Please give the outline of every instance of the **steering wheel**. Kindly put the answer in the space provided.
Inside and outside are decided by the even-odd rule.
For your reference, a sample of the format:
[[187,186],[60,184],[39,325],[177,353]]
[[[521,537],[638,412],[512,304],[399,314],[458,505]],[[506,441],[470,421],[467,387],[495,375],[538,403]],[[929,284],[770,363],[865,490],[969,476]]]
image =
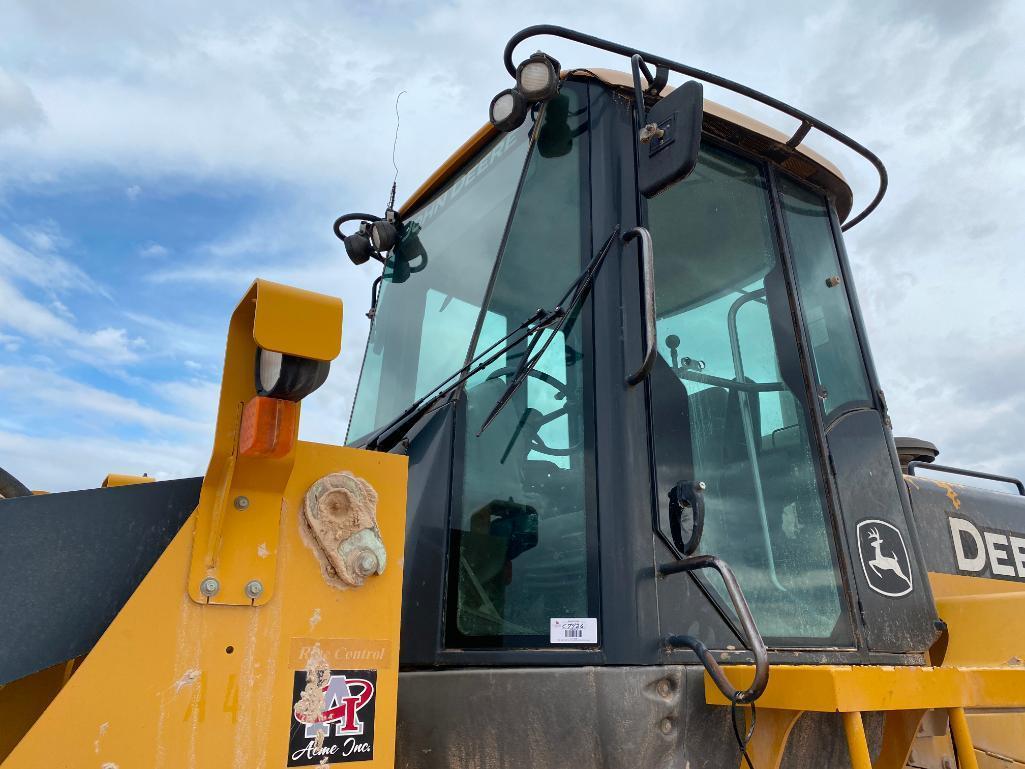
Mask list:
[[[530,449],[551,456],[568,456],[576,452],[584,442],[582,437],[575,443],[563,448],[551,447],[540,437],[539,432],[543,426],[569,413],[568,406],[564,405],[535,419],[529,420],[534,431],[529,440]],[[527,375],[547,384],[556,391],[556,399],[566,401],[568,394],[567,385],[549,374],[535,369],[528,369]],[[519,370],[518,366],[506,366],[494,371],[487,377],[486,381],[503,377],[513,375]]]

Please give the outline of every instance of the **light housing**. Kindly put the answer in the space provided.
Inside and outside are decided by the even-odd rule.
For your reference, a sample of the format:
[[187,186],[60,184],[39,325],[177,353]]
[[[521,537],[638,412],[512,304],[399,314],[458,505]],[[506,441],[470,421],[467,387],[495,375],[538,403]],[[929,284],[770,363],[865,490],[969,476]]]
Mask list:
[[330,361],[323,361],[257,348],[255,363],[255,387],[256,395],[290,401],[299,401],[317,389],[326,381],[330,368]]
[[356,233],[344,237],[343,241],[347,255],[354,265],[358,266],[364,264],[371,258],[377,256],[372,244],[370,238],[361,227]]
[[393,223],[387,220],[383,219],[373,222],[370,226],[370,240],[375,250],[380,253],[384,253],[390,251],[396,243],[398,238],[398,234],[397,229]]
[[517,67],[515,78],[517,84],[516,89],[527,102],[540,102],[547,101],[557,95],[560,85],[560,70],[558,62],[543,52],[537,51]]
[[506,89],[494,97],[489,108],[489,118],[492,125],[501,132],[509,132],[519,127],[523,122],[527,113],[527,102],[521,94],[514,89]]

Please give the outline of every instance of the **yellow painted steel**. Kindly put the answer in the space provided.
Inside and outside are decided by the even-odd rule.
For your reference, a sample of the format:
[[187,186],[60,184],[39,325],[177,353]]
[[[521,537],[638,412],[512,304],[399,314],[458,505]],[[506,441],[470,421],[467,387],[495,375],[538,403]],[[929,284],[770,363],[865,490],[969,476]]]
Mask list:
[[237,312],[250,300],[255,304],[255,313],[252,322],[252,338],[265,349],[323,361],[333,360],[340,352],[343,310],[341,301],[333,297],[263,280],[256,280]]
[[867,745],[867,740],[861,713],[856,711],[842,713],[845,733],[851,760],[852,769],[872,769],[871,757]]
[[948,709],[951,733],[953,738],[959,766],[960,769],[979,769],[971,734],[968,725],[963,708],[955,707]]
[[[340,350],[342,319],[341,300],[257,279],[233,313],[229,328],[213,449],[196,513],[196,533],[187,592],[196,602],[232,605],[262,605],[271,600],[275,590],[281,494],[289,479],[295,460],[295,449],[280,458],[238,456],[238,434],[243,404],[256,395],[254,371],[257,346],[306,358],[329,360]],[[205,580],[216,580],[217,592],[209,596],[200,589]],[[256,581],[263,589],[255,599],[246,593],[246,586]]]
[[[376,669],[378,673],[374,758],[360,767],[393,767],[406,487],[405,457],[299,442],[292,474],[280,502],[277,590],[272,600],[262,607],[197,604],[185,594],[196,515],[181,530],[62,691],[2,765],[2,769],[38,769],[45,766],[93,767],[116,766],[122,769],[218,769],[286,766],[295,672],[305,669],[305,654],[317,643],[336,669]],[[325,582],[317,557],[300,537],[299,518],[303,496],[311,484],[326,474],[344,469],[368,481],[378,492],[378,520],[389,561],[386,571],[357,589],[340,589]]]
[[[758,707],[821,712],[857,712],[958,707],[981,708],[1025,707],[1025,668],[986,668],[859,666],[800,666],[778,665],[773,667],[764,694],[758,699]],[[725,666],[725,671],[736,688],[746,688],[753,678],[753,666]],[[706,703],[718,705],[730,704],[706,674],[705,679]]]
[[3,761],[71,677],[78,660],[74,659],[44,669],[18,680],[5,684],[0,684],[0,762]]
[[111,473],[106,476],[101,485],[104,488],[155,482],[154,477]]

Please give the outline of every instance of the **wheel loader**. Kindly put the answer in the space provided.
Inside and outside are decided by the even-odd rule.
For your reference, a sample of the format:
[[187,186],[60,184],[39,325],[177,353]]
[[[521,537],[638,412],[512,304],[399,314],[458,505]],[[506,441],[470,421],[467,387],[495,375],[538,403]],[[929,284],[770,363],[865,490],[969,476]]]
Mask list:
[[[342,305],[337,298],[256,280],[230,320],[212,457],[204,477],[163,481],[112,474],[99,489],[35,495],[5,474],[0,515],[0,767],[125,769],[329,766],[443,768],[809,767],[988,769],[1025,766],[1025,489],[1017,479],[937,465],[931,443],[892,436],[886,400],[871,357],[842,233],[867,218],[886,192],[886,168],[872,152],[830,125],[766,94],[664,57],[560,27],[537,25],[514,35],[503,56],[514,84],[491,101],[490,120],[399,208],[341,215],[333,226],[353,264],[381,266],[369,301],[372,323],[344,446],[298,440],[302,400],[324,382],[341,345]],[[876,195],[855,214],[852,190],[830,157],[807,148],[808,136],[879,171]],[[622,57],[622,71],[565,67],[541,50],[542,37]],[[787,134],[703,98],[703,83],[726,89],[794,124]],[[1007,493],[973,487],[974,476],[1005,482]]]

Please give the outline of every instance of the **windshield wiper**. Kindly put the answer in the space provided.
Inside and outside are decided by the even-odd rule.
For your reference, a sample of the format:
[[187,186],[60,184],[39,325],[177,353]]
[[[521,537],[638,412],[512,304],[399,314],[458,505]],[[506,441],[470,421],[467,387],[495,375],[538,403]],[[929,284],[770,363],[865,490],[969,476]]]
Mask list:
[[477,433],[477,438],[483,433],[510,400],[535,367],[567,320],[573,316],[589,294],[595,277],[600,270],[610,249],[620,230],[617,224],[599,251],[569,288],[551,313],[558,319],[541,348],[535,353],[531,354],[541,337],[540,333],[533,337],[522,357],[516,371],[510,379],[505,390],[498,399]]
[[[470,378],[489,366],[503,355],[533,336],[516,372],[517,377],[535,367],[538,359],[564,324],[567,317],[578,307],[589,292],[592,283],[620,229],[618,224],[600,250],[569,287],[557,306],[549,312],[540,307],[515,329],[478,354],[465,365],[450,375],[377,431],[365,446],[366,449],[386,452],[398,444],[409,430]],[[529,355],[542,331],[556,324],[551,337],[536,356]],[[488,424],[512,394],[508,386],[488,419]]]

